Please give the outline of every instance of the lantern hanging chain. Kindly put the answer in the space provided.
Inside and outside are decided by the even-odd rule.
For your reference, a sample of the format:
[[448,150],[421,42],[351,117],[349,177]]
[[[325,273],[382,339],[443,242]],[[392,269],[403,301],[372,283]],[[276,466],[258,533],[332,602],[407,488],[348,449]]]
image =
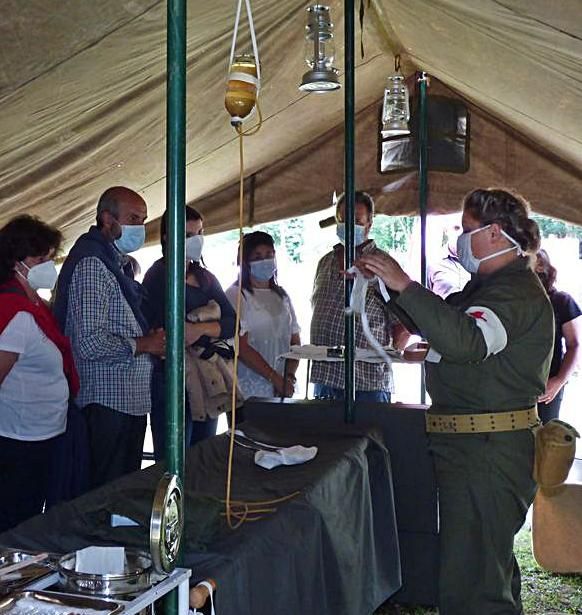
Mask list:
[[395,72],[398,73],[401,71],[401,58],[400,54],[396,54],[394,58]]

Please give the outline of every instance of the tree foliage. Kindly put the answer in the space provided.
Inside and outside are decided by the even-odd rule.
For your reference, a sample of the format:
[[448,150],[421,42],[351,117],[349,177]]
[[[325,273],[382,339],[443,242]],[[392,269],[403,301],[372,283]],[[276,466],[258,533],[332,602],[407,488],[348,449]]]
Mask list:
[[380,248],[387,251],[394,251],[403,253],[407,252],[412,234],[415,218],[411,216],[391,216],[379,215],[375,217],[371,234]]
[[532,217],[538,224],[542,237],[556,236],[561,238],[568,237],[575,237],[582,240],[582,227],[577,225],[570,224],[552,217],[537,214],[533,214]]

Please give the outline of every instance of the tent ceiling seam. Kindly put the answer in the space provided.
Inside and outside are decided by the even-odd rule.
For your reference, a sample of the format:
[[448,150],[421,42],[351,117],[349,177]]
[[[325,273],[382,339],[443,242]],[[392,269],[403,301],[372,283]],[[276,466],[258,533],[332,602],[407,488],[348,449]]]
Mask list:
[[[538,125],[547,131],[551,131],[582,145],[582,142],[577,139],[573,138],[571,134],[565,134],[558,132],[556,128],[545,124],[535,118],[528,115],[516,108],[507,104],[506,102],[478,89],[477,87],[451,75],[444,70],[432,71],[427,69],[427,71],[454,89],[454,86],[449,85],[454,82],[460,83],[464,86],[483,96],[498,104],[501,108],[505,107],[520,116]],[[491,115],[505,123],[504,118],[500,117],[495,110],[484,109],[471,95],[463,95],[482,111]],[[427,66],[426,61],[418,55],[412,52],[409,54],[417,60],[419,66]],[[524,136],[520,129],[513,127],[511,128],[523,136]]]
[[495,4],[524,19],[525,20],[529,20],[544,26],[554,31],[567,36],[575,40],[582,41],[582,38],[572,33],[568,32],[549,23],[543,21],[534,17],[526,15],[519,11],[514,7],[506,5],[500,0],[492,0],[494,4]]
[[22,83],[5,95],[0,98],[0,104],[14,96],[22,89],[39,79],[49,74],[63,65],[82,54],[98,45],[112,35],[126,27],[128,25],[139,19],[155,7],[165,0],[156,0],[155,2],[139,14],[134,16],[108,32],[98,39],[64,59],[41,72]]
[[[234,136],[233,138],[223,143],[211,151],[197,158],[187,161],[186,166],[187,168],[193,165],[203,162],[212,155],[235,142],[238,137]],[[275,118],[306,98],[310,94],[305,94],[296,99],[280,109],[275,113],[267,117],[263,117],[263,124]],[[145,191],[163,180],[168,176],[164,175],[138,189],[140,191]],[[385,57],[382,53],[378,53],[367,60],[358,65],[357,69],[367,65],[379,58]],[[224,184],[217,188],[215,192],[218,192],[231,184]],[[261,171],[264,167],[252,171],[255,173]],[[327,132],[327,130],[322,133],[313,138],[317,138]],[[279,160],[285,159],[283,155]],[[331,128],[336,128],[337,125]]]

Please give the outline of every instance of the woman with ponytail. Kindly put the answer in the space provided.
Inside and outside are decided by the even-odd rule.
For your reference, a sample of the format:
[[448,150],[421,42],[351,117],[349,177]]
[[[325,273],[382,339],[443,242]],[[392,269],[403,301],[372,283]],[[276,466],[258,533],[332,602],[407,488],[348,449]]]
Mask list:
[[533,478],[534,452],[534,428],[538,423],[536,402],[545,391],[553,342],[553,315],[551,305],[531,265],[541,242],[537,225],[529,216],[529,206],[522,197],[502,189],[476,189],[466,196],[463,204],[462,233],[457,240],[457,256],[472,278],[462,291],[448,296],[446,301],[411,280],[392,257],[373,256],[362,258],[355,264],[364,271],[377,275],[398,295],[395,301],[399,309],[404,310],[430,345],[425,361],[427,389],[433,402],[425,418],[430,447],[434,460],[439,497],[440,543],[439,611],[440,615],[492,614],[521,615],[520,574],[513,552],[514,534],[520,529],[537,488]]

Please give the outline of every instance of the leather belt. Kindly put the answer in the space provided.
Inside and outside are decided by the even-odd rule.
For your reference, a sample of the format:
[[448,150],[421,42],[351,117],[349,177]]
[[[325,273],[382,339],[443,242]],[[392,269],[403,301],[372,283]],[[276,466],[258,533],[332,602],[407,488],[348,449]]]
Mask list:
[[537,412],[537,406],[527,409],[504,412],[469,414],[435,414],[428,412],[425,416],[427,433],[471,433],[502,432],[527,429],[539,425],[539,418]]

